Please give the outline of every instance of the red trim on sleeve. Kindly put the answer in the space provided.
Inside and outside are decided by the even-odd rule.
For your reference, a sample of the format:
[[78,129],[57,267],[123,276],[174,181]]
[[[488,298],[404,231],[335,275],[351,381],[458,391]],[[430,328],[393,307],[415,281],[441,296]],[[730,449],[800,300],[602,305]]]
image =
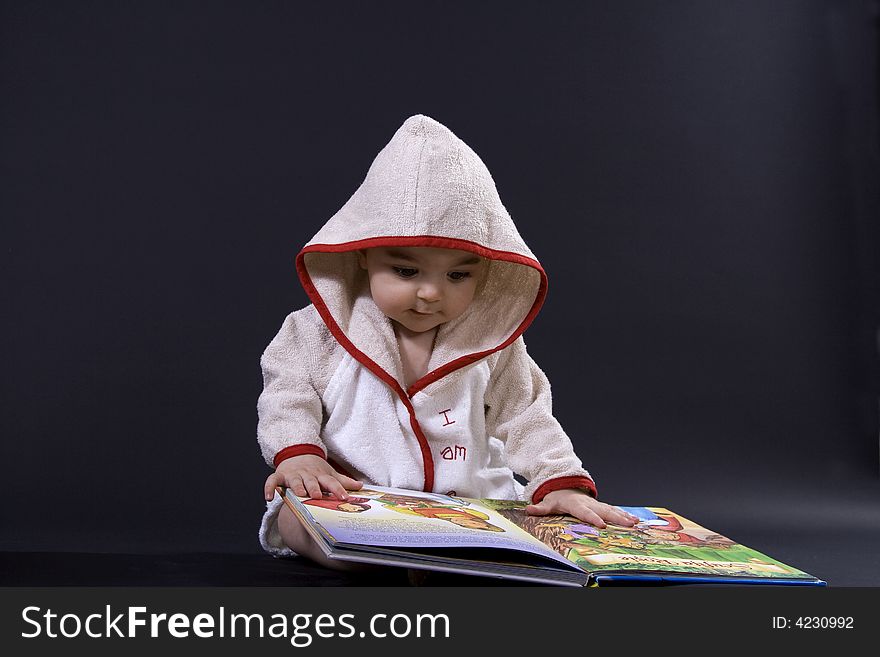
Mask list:
[[[434,474],[434,463],[429,444],[418,422],[409,398],[423,388],[452,372],[506,347],[518,338],[533,321],[544,301],[548,287],[546,274],[538,261],[516,253],[491,249],[470,241],[454,238],[431,236],[413,236],[409,237],[388,236],[371,238],[336,244],[311,244],[302,249],[296,258],[296,267],[302,286],[332,335],[354,358],[387,384],[399,397],[409,413],[410,423],[418,442],[423,459],[424,481],[423,491],[429,492],[433,490]],[[353,344],[341,330],[314,285],[305,264],[305,255],[309,253],[342,253],[382,246],[449,248],[468,251],[485,258],[515,263],[531,267],[540,274],[540,282],[533,305],[521,323],[506,340],[495,348],[460,357],[429,373],[417,381],[405,392],[395,379]]]
[[532,496],[532,503],[537,504],[549,493],[557,490],[570,489],[585,489],[592,497],[597,497],[597,490],[593,481],[587,477],[579,476],[569,476],[567,477],[561,477],[549,480],[536,489]]
[[287,447],[278,452],[272,460],[276,469],[281,462],[292,457],[306,454],[310,454],[318,456],[322,458],[326,458],[324,451],[318,446],[310,444],[301,444]]

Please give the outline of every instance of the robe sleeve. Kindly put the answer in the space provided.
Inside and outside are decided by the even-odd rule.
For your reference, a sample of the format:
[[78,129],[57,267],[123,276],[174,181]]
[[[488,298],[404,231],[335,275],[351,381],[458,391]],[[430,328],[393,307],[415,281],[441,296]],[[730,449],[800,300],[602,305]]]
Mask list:
[[317,361],[324,350],[316,333],[311,330],[304,311],[296,311],[287,317],[278,333],[265,350],[260,360],[264,387],[257,404],[258,414],[257,438],[264,458],[268,464],[275,467],[285,459],[302,454],[313,454],[326,458],[326,449],[320,437],[323,418],[323,405],[314,381],[313,373],[320,370]]
[[537,504],[550,491],[569,488],[582,489],[595,497],[596,488],[592,478],[575,453],[571,441],[552,413],[551,389],[547,377],[526,351],[525,343],[521,337],[500,352],[493,369],[486,397],[486,422],[488,435],[496,437],[505,443],[505,451],[508,467],[528,481],[525,491],[525,498]]

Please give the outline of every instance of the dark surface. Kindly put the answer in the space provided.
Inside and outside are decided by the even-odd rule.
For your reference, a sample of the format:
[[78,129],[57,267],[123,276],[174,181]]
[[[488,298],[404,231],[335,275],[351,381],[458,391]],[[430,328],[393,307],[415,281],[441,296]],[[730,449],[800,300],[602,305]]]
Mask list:
[[325,586],[350,586],[408,585],[406,570],[390,569],[374,575],[351,575],[334,572],[299,559],[276,559],[266,555],[245,555],[205,553],[149,555],[62,553],[54,552],[40,553],[0,552],[0,584],[7,586]]
[[0,586],[213,586],[219,587],[360,586],[522,586],[523,582],[511,582],[479,577],[421,572],[417,574],[398,568],[377,568],[375,572],[354,574],[332,571],[300,559],[275,559],[268,555],[198,554],[135,555],[117,554],[47,553],[7,553],[0,553]]

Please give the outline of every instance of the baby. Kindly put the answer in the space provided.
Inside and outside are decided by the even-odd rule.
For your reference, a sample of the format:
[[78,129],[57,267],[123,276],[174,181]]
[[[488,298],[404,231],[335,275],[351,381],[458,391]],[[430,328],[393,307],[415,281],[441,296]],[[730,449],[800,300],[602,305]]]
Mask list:
[[[607,523],[633,527],[636,517],[596,499],[596,487],[552,413],[549,382],[528,354],[521,336],[541,307],[548,287],[544,271],[520,236],[500,200],[490,173],[477,155],[444,126],[420,114],[409,118],[375,159],[361,187],[298,254],[296,271],[313,304],[289,315],[262,357],[264,388],[259,400],[258,438],[265,460],[276,468],[264,483],[267,506],[259,536],[265,549],[277,555],[302,554],[332,567],[274,490],[276,486],[291,488],[295,494],[323,500],[325,491],[342,501],[365,483],[437,492],[460,496],[529,500],[529,514],[567,513],[600,528]],[[527,481],[523,487],[513,473]]]

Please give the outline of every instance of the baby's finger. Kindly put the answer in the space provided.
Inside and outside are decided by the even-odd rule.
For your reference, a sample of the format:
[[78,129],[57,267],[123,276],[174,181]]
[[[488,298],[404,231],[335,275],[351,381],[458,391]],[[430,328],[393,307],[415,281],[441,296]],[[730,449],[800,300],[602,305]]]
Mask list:
[[295,475],[293,476],[288,476],[287,481],[287,487],[293,491],[296,496],[303,497],[309,497],[300,475]]
[[326,491],[330,493],[339,500],[345,500],[349,497],[344,487],[336,478],[328,474],[319,475],[317,479],[321,487]]
[[541,516],[550,514],[553,510],[550,505],[542,501],[541,503],[527,505],[525,509],[528,515],[534,515]]
[[602,517],[592,509],[584,505],[579,505],[571,514],[578,518],[578,519],[588,523],[600,529],[606,528],[606,524]]
[[359,490],[363,487],[363,483],[359,481],[347,476],[340,473],[336,473],[335,477],[341,484],[345,489],[350,490]]
[[273,499],[275,492],[275,487],[283,484],[280,475],[272,472],[266,480],[264,487],[264,496],[267,501],[269,501]]
[[313,499],[323,499],[323,493],[321,489],[321,486],[316,478],[309,474],[303,474],[301,479],[309,497]]
[[631,513],[622,510],[622,509],[618,509],[621,510],[625,515],[625,516],[632,520],[634,525],[636,525],[640,523],[641,522],[641,518]]
[[609,506],[606,512],[601,515],[606,521],[619,526],[631,527],[635,525],[638,519],[616,507]]

